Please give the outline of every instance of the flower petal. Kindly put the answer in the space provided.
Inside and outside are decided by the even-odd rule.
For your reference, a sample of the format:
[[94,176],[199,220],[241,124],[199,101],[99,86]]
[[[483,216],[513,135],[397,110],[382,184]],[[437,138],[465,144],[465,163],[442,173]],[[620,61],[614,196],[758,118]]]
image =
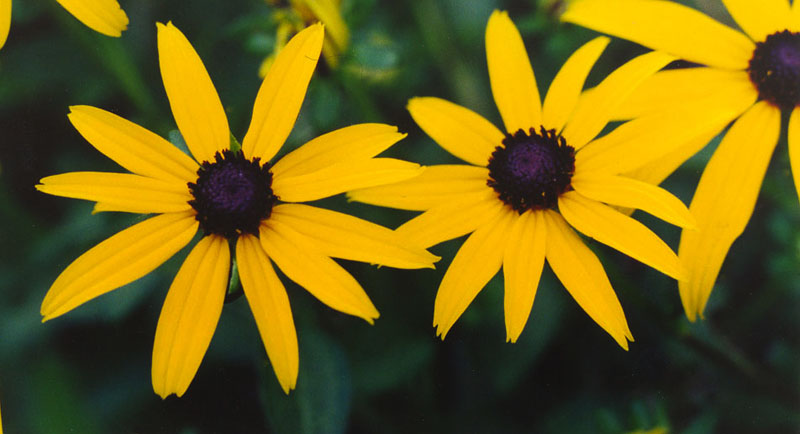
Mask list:
[[435,301],[433,324],[436,328],[436,334],[444,339],[450,329],[480,291],[499,270],[502,264],[504,252],[516,215],[512,210],[508,209],[482,225],[470,235],[459,250],[445,274],[438,290]]
[[558,213],[551,211],[543,211],[546,227],[546,259],[555,274],[570,294],[585,312],[601,327],[614,338],[617,343],[627,351],[629,340],[634,341],[618,299],[598,258],[583,242]]
[[310,80],[319,58],[324,37],[324,30],[322,24],[315,24],[305,29],[294,36],[280,52],[259,89],[255,102],[251,122],[242,144],[242,150],[248,158],[259,157],[263,161],[268,161],[276,154],[287,138],[299,113]]
[[359,124],[336,130],[318,137],[310,141],[289,153],[276,162],[271,171],[276,178],[301,175],[313,172],[347,160],[356,160],[372,158],[387,149],[407,135],[397,131],[397,127],[383,124]]
[[685,162],[702,149],[718,134],[718,130],[714,130],[707,134],[698,136],[665,155],[645,164],[634,170],[622,173],[623,176],[639,180],[652,185],[659,185]]
[[0,48],[3,47],[7,39],[10,29],[12,10],[12,0],[0,0]]
[[572,186],[581,195],[593,200],[612,205],[642,210],[665,221],[680,227],[692,229],[696,228],[696,221],[685,205],[677,198],[667,191],[659,187],[636,180],[619,176],[597,175],[577,176],[572,179]]
[[237,240],[236,254],[242,286],[247,300],[254,317],[272,367],[285,394],[295,388],[299,367],[299,354],[297,336],[289,300],[284,287],[278,277],[257,238],[250,235],[244,235]]
[[191,212],[163,214],[153,217],[124,230],[105,240],[82,255],[73,262],[60,274],[46,295],[41,307],[41,313],[46,321],[59,316],[92,299],[140,278],[155,269],[190,242],[197,230],[198,224]]
[[685,271],[674,252],[656,235],[641,223],[599,202],[587,198],[574,191],[560,195],[558,204],[560,213],[569,224],[585,235],[595,239],[678,280],[685,278]]
[[698,223],[699,231],[683,231],[679,248],[679,255],[688,272],[686,282],[679,282],[680,294],[687,317],[692,321],[703,311],[725,257],[731,245],[743,231],[752,214],[759,191],[772,154],[778,141],[780,126],[780,110],[763,101],[755,105],[736,121],[721,142],[705,169],[689,208]]
[[792,7],[791,16],[789,20],[789,30],[796,32],[800,31],[800,1],[793,1]]
[[155,337],[152,362],[152,382],[154,390],[163,399],[174,393],[179,397],[184,394],[195,375],[210,343],[221,314],[227,287],[230,267],[230,255],[228,243],[225,238],[213,235],[204,237],[192,250],[183,263],[170,287],[160,315]]
[[596,137],[605,127],[612,118],[617,109],[641,82],[673,60],[672,56],[659,52],[651,52],[637,57],[620,67],[610,74],[585,98],[581,102],[576,108],[571,118],[564,128],[562,133],[568,144],[577,150]]
[[517,218],[507,237],[511,241],[506,244],[503,260],[503,268],[505,288],[504,305],[507,342],[516,342],[526,324],[531,312],[544,264],[546,243],[546,228],[542,212],[532,211],[524,213]]
[[800,107],[796,107],[792,112],[788,125],[788,145],[790,162],[794,180],[795,186],[799,196],[800,196]]
[[507,131],[512,134],[522,128],[526,133],[530,128],[535,128],[541,125],[541,101],[534,74],[524,43],[516,27],[508,16],[507,12],[495,10],[488,21],[486,32],[486,45],[487,59],[492,92],[497,106],[503,119]]
[[654,0],[650,1],[634,0],[583,0],[573,2],[562,16],[562,20],[635,42],[655,50],[661,50],[689,61],[727,69],[742,70],[747,68],[755,46],[745,35],[715,21],[701,12],[671,1]]
[[764,41],[768,35],[787,28],[790,20],[791,10],[788,0],[761,0],[757,1],[749,0],[722,0],[728,11],[737,23],[754,41],[759,42]]
[[102,211],[117,211],[137,213],[160,213],[189,211],[191,207],[188,202],[192,197],[186,183],[164,181],[157,179],[130,174],[91,172],[70,172],[41,179],[41,184],[36,185],[36,189],[45,193],[53,195],[94,201],[103,203]]
[[429,97],[417,97],[410,99],[407,108],[415,121],[434,141],[451,154],[467,162],[483,167],[487,166],[490,155],[502,142],[504,134],[483,117],[472,111],[461,106],[439,98]]
[[316,18],[325,25],[326,40],[329,40],[336,45],[334,53],[340,56],[342,50],[348,46],[349,42],[349,31],[347,25],[344,21],[341,13],[340,0],[304,0],[305,4]]
[[268,222],[261,226],[260,241],[266,253],[289,278],[307,290],[323,303],[336,310],[359,317],[372,324],[379,314],[363,289],[353,277],[332,259],[320,253],[314,243],[291,228],[283,227],[273,229]]
[[163,180],[187,182],[195,180],[197,176],[198,164],[167,141],[146,129],[105,110],[89,106],[71,106],[68,118],[81,135],[99,151],[133,173]]
[[230,145],[230,132],[225,112],[216,90],[201,59],[183,33],[169,21],[166,25],[157,22],[159,62],[162,78],[174,118],[186,144],[198,162],[212,161],[215,153],[228,149]]
[[608,37],[598,37],[584,45],[574,52],[561,68],[552,82],[546,96],[543,104],[542,123],[546,129],[554,129],[559,133],[575,110],[575,109],[584,86],[585,81],[591,69],[610,41]]
[[122,31],[126,30],[129,22],[127,15],[121,8],[119,4],[116,0],[56,0],[60,5],[88,27],[100,33],[110,36],[117,37],[121,36]]
[[424,211],[439,205],[460,195],[483,192],[487,189],[488,169],[469,165],[437,165],[424,167],[420,175],[401,182],[365,189],[350,191],[347,196],[349,200],[380,206],[409,210]]

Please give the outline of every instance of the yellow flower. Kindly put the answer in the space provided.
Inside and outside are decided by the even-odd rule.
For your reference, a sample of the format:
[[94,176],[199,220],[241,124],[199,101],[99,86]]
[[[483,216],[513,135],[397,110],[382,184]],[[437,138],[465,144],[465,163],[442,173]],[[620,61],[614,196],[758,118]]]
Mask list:
[[[790,5],[788,0],[724,0],[724,4],[744,33],[721,24],[693,9],[669,1],[617,0],[589,0],[574,3],[563,16],[564,20],[636,42],[706,66],[665,71],[655,75],[639,88],[623,110],[623,117],[642,117],[631,124],[631,135],[643,131],[661,131],[662,138],[647,149],[653,159],[646,173],[637,173],[637,177],[659,183],[735,119],[704,171],[689,209],[698,221],[699,231],[682,231],[679,256],[687,271],[687,280],[679,283],[680,294],[687,317],[693,321],[702,314],[724,260],[732,244],[744,230],[752,214],[761,184],[780,135],[781,109],[792,111],[788,124],[789,155],[796,188],[800,189],[800,1]],[[634,154],[642,154],[641,150],[627,149]],[[617,153],[619,159],[629,158],[623,153]]]
[[508,341],[516,341],[528,319],[545,259],[579,305],[625,349],[632,338],[622,308],[598,259],[570,226],[676,279],[684,275],[677,257],[662,240],[640,223],[608,205],[638,208],[684,228],[693,225],[688,211],[678,199],[656,186],[619,176],[604,160],[605,145],[619,139],[614,133],[595,139],[608,123],[611,114],[638,83],[674,59],[659,52],[638,57],[610,74],[584,104],[577,104],[587,75],[607,44],[609,38],[599,37],[573,53],[555,78],[543,104],[521,36],[505,12],[495,11],[489,20],[485,36],[491,91],[505,125],[505,134],[475,112],[441,99],[429,97],[411,99],[407,108],[419,126],[445,150],[472,165],[444,165],[427,167],[419,177],[387,186],[349,192],[350,199],[378,205],[425,212],[396,229],[399,234],[426,247],[470,233],[441,282],[434,306],[434,324],[443,338],[484,285],[502,268],[505,281],[505,321]]
[[[273,53],[264,60],[259,68],[259,77],[265,77],[276,57],[286,44],[291,35],[300,31],[308,25],[319,22],[326,26],[326,33],[323,45],[322,52],[328,65],[332,68],[336,68],[342,53],[347,50],[349,43],[349,31],[341,13],[341,0],[290,0],[289,9],[276,11],[274,18],[278,25]],[[271,5],[276,5],[281,2],[274,0],[267,0]]]
[[96,201],[95,211],[119,211],[157,215],[120,232],[84,253],[60,274],[43,300],[41,311],[45,322],[150,272],[188,244],[200,228],[205,233],[181,266],[169,290],[158,322],[153,353],[152,379],[155,392],[161,396],[182,395],[188,387],[209,344],[222,309],[231,265],[229,242],[234,243],[240,279],[277,378],[286,393],[295,387],[299,364],[296,333],[287,295],[270,262],[328,306],[372,322],[379,314],[362,288],[332,257],[403,268],[431,267],[437,258],[385,228],[345,214],[297,203],[316,200],[354,189],[402,180],[419,173],[418,164],[374,156],[404,137],[395,127],[379,124],[357,124],[318,137],[269,165],[292,129],[320,54],[324,31],[322,25],[314,25],[295,36],[284,49],[257,94],[251,123],[240,150],[229,149],[231,138],[224,109],[202,61],[183,34],[175,26],[158,24],[158,47],[161,73],[173,115],[194,160],[150,131],[106,111],[89,106],[72,106],[69,120],[91,145],[132,173],[73,172],[44,178],[36,188],[48,194]]
[[[55,0],[64,8],[84,24],[97,32],[110,36],[119,37],[122,31],[127,30],[128,18],[116,0]],[[10,29],[12,5],[10,0],[0,0],[0,49],[4,45]]]

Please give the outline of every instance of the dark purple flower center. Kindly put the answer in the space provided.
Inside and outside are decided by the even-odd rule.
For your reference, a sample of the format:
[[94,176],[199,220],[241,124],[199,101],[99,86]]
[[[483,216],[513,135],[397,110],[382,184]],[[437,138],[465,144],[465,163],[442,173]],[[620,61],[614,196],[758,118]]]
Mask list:
[[800,104],[800,33],[786,30],[769,35],[764,42],[757,43],[748,70],[750,78],[758,90],[761,99],[765,100],[781,108],[790,109]]
[[574,173],[574,148],[567,145],[564,138],[556,134],[555,130],[547,130],[542,126],[538,134],[532,127],[528,134],[521,129],[512,135],[507,135],[501,145],[494,150],[489,160],[489,179],[486,183],[497,192],[501,200],[520,213],[530,210],[552,209],[556,207],[559,195],[569,190],[571,178]]
[[216,153],[214,162],[203,162],[197,172],[198,178],[196,182],[188,184],[194,199],[188,202],[197,211],[196,218],[205,234],[216,234],[231,239],[243,233],[258,234],[259,223],[270,216],[272,208],[278,199],[271,190],[272,178],[269,164],[261,165],[259,157],[248,161],[240,152],[226,151]]

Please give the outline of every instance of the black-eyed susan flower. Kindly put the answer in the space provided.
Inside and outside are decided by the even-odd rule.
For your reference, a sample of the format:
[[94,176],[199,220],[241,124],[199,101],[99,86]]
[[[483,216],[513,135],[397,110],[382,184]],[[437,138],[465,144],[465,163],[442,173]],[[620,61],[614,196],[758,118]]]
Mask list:
[[508,341],[516,342],[529,316],[545,260],[579,305],[625,349],[632,338],[621,306],[599,260],[572,228],[677,279],[684,275],[677,257],[662,240],[640,223],[608,205],[641,209],[672,223],[685,227],[693,225],[688,211],[678,199],[658,187],[620,176],[594,161],[602,156],[603,141],[614,140],[614,133],[596,139],[613,112],[637,84],[672,60],[671,56],[655,52],[633,59],[603,80],[588,102],[577,104],[587,75],[609,41],[602,36],[583,46],[572,55],[554,79],[543,104],[521,36],[505,12],[494,11],[486,29],[486,49],[492,93],[506,128],[504,133],[475,112],[442,99],[430,97],[412,99],[407,107],[417,124],[443,148],[471,165],[429,165],[419,177],[382,187],[359,190],[348,194],[351,199],[378,205],[425,212],[399,227],[396,232],[426,247],[470,233],[443,277],[435,300],[434,323],[443,338],[485,284],[502,268],[505,282],[505,322]]
[[687,317],[693,321],[703,312],[724,260],[732,244],[744,230],[752,214],[761,184],[780,135],[781,110],[791,111],[788,126],[789,155],[796,188],[800,189],[800,1],[790,5],[788,0],[724,0],[724,4],[743,32],[721,24],[698,11],[670,1],[617,0],[575,1],[563,16],[565,20],[669,53],[703,66],[660,72],[644,83],[624,106],[621,114],[625,117],[643,116],[630,131],[663,130],[662,138],[645,150],[621,149],[610,154],[623,163],[629,158],[641,159],[643,153],[650,153],[649,174],[635,174],[659,183],[735,119],[704,171],[690,206],[698,225],[699,231],[683,231],[678,254],[687,271],[687,279],[679,283],[680,294]]
[[[60,5],[84,24],[97,32],[110,36],[119,37],[122,31],[126,30],[129,21],[127,16],[116,0],[56,0]],[[12,6],[12,0],[0,0],[0,49],[4,45],[10,29]]]
[[314,25],[296,35],[279,55],[257,94],[251,123],[240,150],[231,147],[231,137],[223,107],[203,63],[183,34],[173,24],[158,24],[158,47],[161,73],[174,118],[194,159],[150,131],[101,109],[87,106],[72,107],[68,118],[90,144],[132,173],[75,172],[43,178],[37,188],[45,193],[95,201],[95,211],[120,211],[156,215],[120,232],[87,251],[59,274],[40,307],[44,322],[149,273],[188,244],[199,229],[204,233],[180,268],[170,288],[158,322],[153,353],[152,379],[155,392],[163,397],[185,393],[210,342],[222,309],[231,267],[230,242],[234,247],[240,280],[277,378],[285,392],[295,387],[298,371],[298,345],[288,297],[270,262],[328,306],[371,322],[379,315],[359,283],[330,257],[350,259],[401,268],[431,267],[437,258],[383,227],[341,213],[301,204],[358,188],[398,181],[418,174],[417,164],[393,159],[373,157],[404,137],[395,127],[379,124],[354,125],[320,136],[269,165],[292,129],[320,53],[324,33],[322,25]]

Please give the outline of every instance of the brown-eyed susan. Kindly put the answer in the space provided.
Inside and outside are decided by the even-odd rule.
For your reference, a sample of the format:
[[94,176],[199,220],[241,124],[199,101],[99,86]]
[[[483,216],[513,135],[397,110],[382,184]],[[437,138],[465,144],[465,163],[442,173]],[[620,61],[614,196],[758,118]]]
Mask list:
[[[624,117],[642,117],[632,123],[631,134],[647,130],[661,130],[663,137],[646,150],[652,159],[647,172],[633,175],[659,183],[733,121],[703,172],[690,206],[699,230],[682,232],[678,255],[687,271],[687,279],[679,283],[680,296],[687,316],[692,321],[702,315],[724,260],[732,244],[743,232],[753,212],[760,187],[780,135],[782,110],[789,113],[788,130],[789,157],[796,188],[800,191],[800,1],[790,5],[789,0],[723,0],[724,5],[742,31],[723,25],[698,11],[671,1],[651,0],[585,0],[572,2],[563,19],[592,29],[636,42],[650,48],[670,53],[701,66],[660,72],[645,82],[619,112]],[[620,148],[609,155],[622,161],[630,157],[641,158],[642,150]]]
[[420,173],[418,164],[375,156],[404,137],[394,126],[361,123],[317,137],[274,163],[270,163],[291,131],[319,57],[324,34],[323,25],[316,24],[297,34],[279,55],[257,94],[250,126],[239,149],[234,145],[222,105],[203,63],[183,34],[173,24],[157,24],[160,70],[175,121],[194,159],[152,132],[102,109],[85,106],[72,107],[69,120],[90,144],[132,173],[75,172],[43,178],[37,188],[45,193],[95,201],[95,210],[157,214],[99,243],[68,266],[55,281],[41,305],[45,322],[149,273],[188,244],[200,228],[204,234],[182,264],[166,296],[157,327],[153,352],[152,379],[155,392],[163,397],[185,393],[198,368],[218,322],[229,281],[232,247],[235,252],[239,278],[278,380],[286,393],[296,385],[299,360],[297,339],[287,294],[271,263],[331,308],[372,322],[379,314],[360,285],[332,257],[403,268],[431,267],[436,257],[390,230],[351,216],[299,203],[324,198],[350,190],[402,180]]
[[[110,36],[119,37],[122,31],[126,30],[129,19],[116,0],[55,0],[66,10],[88,27],[100,33]],[[4,45],[10,29],[12,8],[12,0],[0,0],[0,49]]]
[[655,52],[635,58],[603,79],[590,99],[578,104],[587,74],[610,40],[601,36],[578,49],[559,70],[542,104],[536,82],[521,36],[505,12],[494,11],[486,28],[486,49],[492,93],[505,126],[504,132],[471,110],[439,98],[427,97],[412,99],[407,106],[416,123],[443,148],[470,165],[438,165],[426,167],[421,176],[390,185],[349,192],[350,199],[383,206],[425,212],[399,227],[396,232],[416,243],[428,246],[471,233],[456,255],[439,286],[434,309],[434,323],[440,336],[444,337],[477,294],[502,266],[505,286],[505,322],[508,341],[516,342],[529,316],[545,260],[579,305],[625,349],[632,338],[621,306],[599,260],[572,228],[616,249],[676,279],[684,276],[676,254],[656,235],[640,223],[609,205],[641,209],[669,222],[685,227],[693,225],[688,210],[677,198],[656,186],[617,175],[614,171],[587,170],[603,154],[597,152],[614,133],[596,138],[608,123],[612,113],[637,84],[672,60],[671,56]]

